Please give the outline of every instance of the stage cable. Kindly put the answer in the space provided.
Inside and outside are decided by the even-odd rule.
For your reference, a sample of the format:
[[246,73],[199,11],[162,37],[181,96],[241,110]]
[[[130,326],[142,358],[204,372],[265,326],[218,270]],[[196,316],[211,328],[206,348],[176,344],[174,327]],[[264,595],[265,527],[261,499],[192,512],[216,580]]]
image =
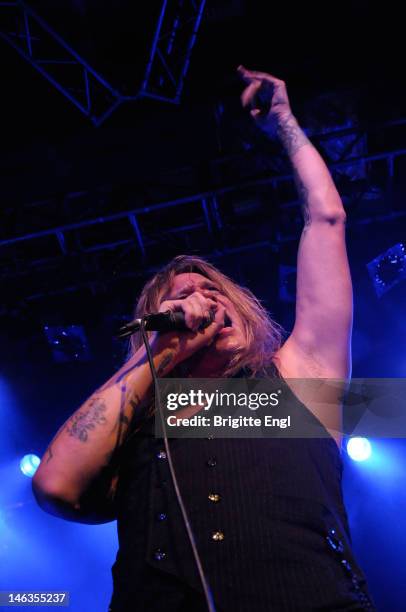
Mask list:
[[155,400],[163,432],[163,438],[164,446],[172,481],[187,533],[202,586],[204,591],[208,612],[216,612],[214,603],[209,584],[205,575],[193,532],[191,526],[179,487],[173,463],[167,435],[164,416],[162,408],[158,377],[154,363],[150,345],[145,327],[145,318],[141,318],[140,329],[146,350],[149,363],[154,384]]

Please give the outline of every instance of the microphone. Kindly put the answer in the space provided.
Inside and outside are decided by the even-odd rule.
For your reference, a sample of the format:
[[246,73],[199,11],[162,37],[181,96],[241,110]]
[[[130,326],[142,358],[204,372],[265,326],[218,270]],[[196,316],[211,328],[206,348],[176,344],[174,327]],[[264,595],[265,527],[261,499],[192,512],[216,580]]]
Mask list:
[[[145,315],[143,318],[136,319],[126,324],[119,329],[115,337],[122,339],[130,336],[140,329],[142,320],[145,320],[145,330],[150,331],[166,332],[171,331],[190,331],[185,322],[185,314],[181,311],[173,312],[169,310],[165,312]],[[214,321],[214,312],[211,310],[209,315],[202,323],[199,328],[199,330],[205,329],[207,327]]]

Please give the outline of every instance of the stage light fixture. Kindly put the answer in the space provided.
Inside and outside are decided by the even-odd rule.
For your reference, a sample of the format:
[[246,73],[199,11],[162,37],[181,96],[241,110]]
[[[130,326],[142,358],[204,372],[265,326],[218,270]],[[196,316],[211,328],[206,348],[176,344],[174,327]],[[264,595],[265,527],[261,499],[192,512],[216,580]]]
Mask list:
[[359,437],[353,437],[348,440],[347,445],[347,452],[351,459],[358,462],[368,460],[372,453],[372,448],[370,443],[367,438]]
[[404,243],[398,243],[377,257],[367,264],[367,268],[370,276],[373,282],[376,293],[380,297],[394,286],[406,278],[406,252]]
[[20,468],[23,474],[28,477],[33,477],[40,463],[40,459],[37,455],[33,454],[27,454],[21,459],[20,464]]
[[64,327],[60,326],[45,326],[44,329],[48,342],[52,350],[53,357],[56,362],[89,361],[91,356],[85,332],[83,326],[74,325]]

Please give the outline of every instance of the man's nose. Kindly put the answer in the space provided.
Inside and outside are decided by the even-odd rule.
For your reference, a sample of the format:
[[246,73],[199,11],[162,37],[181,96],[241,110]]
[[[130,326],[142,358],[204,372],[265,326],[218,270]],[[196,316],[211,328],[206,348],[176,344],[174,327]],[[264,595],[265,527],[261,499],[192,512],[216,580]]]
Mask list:
[[215,301],[217,301],[217,295],[213,293],[214,292],[207,289],[199,289],[200,292],[204,297],[209,298]]

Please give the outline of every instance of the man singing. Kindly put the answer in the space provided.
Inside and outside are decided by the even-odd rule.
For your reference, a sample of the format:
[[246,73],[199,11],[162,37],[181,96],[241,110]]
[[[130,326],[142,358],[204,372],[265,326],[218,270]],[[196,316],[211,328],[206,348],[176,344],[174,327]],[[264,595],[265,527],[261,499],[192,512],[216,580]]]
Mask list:
[[[341,489],[341,404],[330,405],[328,415],[318,412],[314,398],[292,393],[291,400],[299,410],[306,411],[329,432],[324,438],[172,439],[168,442],[179,485],[203,567],[218,612],[350,611],[375,610],[364,576],[352,553],[348,522]],[[238,68],[246,84],[241,102],[264,133],[277,135],[291,161],[303,207],[304,226],[298,251],[296,322],[288,339],[250,291],[238,285],[208,262],[195,256],[177,256],[145,285],[137,305],[136,316],[171,310],[183,312],[188,330],[150,335],[154,364],[160,377],[279,377],[283,379],[330,378],[348,380],[351,372],[352,288],[345,244],[345,211],[327,167],[292,115],[284,82],[271,75]],[[121,370],[96,391],[62,426],[50,444],[33,479],[34,494],[43,509],[68,520],[97,524],[117,519],[120,546],[113,569],[114,592],[108,609],[112,612],[154,611],[183,612],[208,610],[168,467],[168,457],[161,440],[154,436],[155,409],[151,371],[141,337],[133,335],[131,355]],[[265,87],[270,94],[267,111],[257,102]]]

